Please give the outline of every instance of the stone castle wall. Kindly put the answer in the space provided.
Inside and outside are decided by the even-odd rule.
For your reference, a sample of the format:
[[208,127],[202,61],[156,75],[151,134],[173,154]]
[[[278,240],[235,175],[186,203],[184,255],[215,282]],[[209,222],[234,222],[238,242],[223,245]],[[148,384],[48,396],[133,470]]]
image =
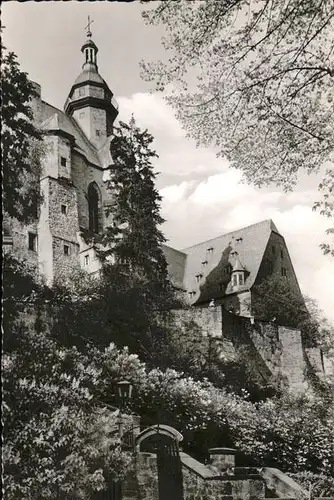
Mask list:
[[[205,338],[212,338],[216,340],[216,348],[219,352],[219,357],[231,360],[237,356],[237,352],[242,352],[246,365],[254,367],[254,374],[264,382],[268,383],[274,379],[280,379],[288,385],[292,391],[304,391],[307,387],[306,375],[307,363],[301,337],[301,332],[296,329],[279,326],[273,323],[255,322],[251,323],[250,319],[234,315],[226,311],[220,306],[205,308],[192,308],[173,311],[174,324],[181,332],[190,327],[193,321],[193,328],[199,328],[203,336],[203,344],[205,348]],[[312,349],[309,356],[313,370],[318,374],[323,373],[323,366],[320,349]]]

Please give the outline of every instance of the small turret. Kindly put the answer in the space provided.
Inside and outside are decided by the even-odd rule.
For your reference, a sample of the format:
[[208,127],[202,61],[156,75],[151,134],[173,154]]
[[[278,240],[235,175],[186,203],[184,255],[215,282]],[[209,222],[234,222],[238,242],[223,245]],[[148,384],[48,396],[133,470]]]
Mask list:
[[237,252],[234,252],[235,258],[235,262],[232,269],[231,276],[233,290],[237,290],[241,286],[245,284],[245,273],[246,271],[240,260],[239,256]]

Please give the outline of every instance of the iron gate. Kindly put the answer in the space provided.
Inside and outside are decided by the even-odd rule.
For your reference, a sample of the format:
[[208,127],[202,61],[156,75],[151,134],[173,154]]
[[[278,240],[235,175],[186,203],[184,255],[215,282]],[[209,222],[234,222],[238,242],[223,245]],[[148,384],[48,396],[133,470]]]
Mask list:
[[183,486],[182,467],[180,458],[178,442],[174,439],[172,437],[157,433],[156,437],[157,447],[158,486],[159,496],[159,500],[184,500],[183,491]]

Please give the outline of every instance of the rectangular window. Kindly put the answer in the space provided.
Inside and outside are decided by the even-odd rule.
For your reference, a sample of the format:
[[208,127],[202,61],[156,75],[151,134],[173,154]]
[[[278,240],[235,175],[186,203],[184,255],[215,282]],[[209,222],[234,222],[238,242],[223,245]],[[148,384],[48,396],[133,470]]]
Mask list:
[[287,269],[284,267],[282,267],[281,270],[281,276],[286,277],[287,275]]
[[29,232],[28,235],[28,244],[29,250],[37,252],[37,235],[34,233]]
[[96,136],[99,137],[100,137],[100,130],[96,129]]
[[272,253],[275,254],[275,247],[276,246],[272,245]]
[[84,87],[80,87],[78,90],[79,96],[81,96],[85,95],[85,89]]
[[282,251],[281,249],[280,253],[282,260],[284,256],[284,254],[283,249]]
[[69,256],[70,254],[70,246],[65,244],[63,248],[64,254],[65,256]]
[[63,204],[61,204],[61,213],[65,215],[67,215],[67,205]]
[[62,167],[66,167],[67,165],[67,159],[65,157],[61,157],[61,165]]
[[233,286],[237,286],[237,276],[235,273],[233,276]]
[[239,276],[239,285],[243,285],[244,283],[244,276],[241,272],[238,276]]
[[87,266],[89,265],[89,261],[90,261],[89,255],[85,255],[84,258],[84,265]]

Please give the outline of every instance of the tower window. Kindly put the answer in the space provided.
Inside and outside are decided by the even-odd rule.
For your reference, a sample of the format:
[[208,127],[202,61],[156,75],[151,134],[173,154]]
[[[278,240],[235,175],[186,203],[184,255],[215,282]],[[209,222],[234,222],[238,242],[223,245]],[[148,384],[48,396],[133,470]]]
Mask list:
[[78,91],[79,95],[80,96],[86,95],[85,94],[85,88],[83,87],[79,87]]
[[99,196],[98,191],[96,185],[93,183],[88,186],[88,198],[89,220],[89,230],[95,233],[99,233],[99,212],[98,214]]
[[89,261],[90,261],[89,255],[85,255],[84,258],[84,265],[87,266],[89,265]]
[[99,137],[100,137],[101,134],[99,129],[96,129],[96,136]]
[[64,243],[63,251],[65,256],[69,256],[70,254],[70,246],[65,244]]
[[28,246],[29,250],[37,252],[37,235],[34,233],[29,232],[28,235]]
[[67,165],[67,159],[65,157],[61,157],[61,165],[62,167],[66,167]]
[[237,286],[238,282],[237,281],[237,276],[235,273],[233,276],[232,284],[233,286]]
[[67,205],[63,204],[61,204],[61,213],[65,215],[67,215]]
[[79,117],[81,119],[85,117],[85,112],[80,112]]

